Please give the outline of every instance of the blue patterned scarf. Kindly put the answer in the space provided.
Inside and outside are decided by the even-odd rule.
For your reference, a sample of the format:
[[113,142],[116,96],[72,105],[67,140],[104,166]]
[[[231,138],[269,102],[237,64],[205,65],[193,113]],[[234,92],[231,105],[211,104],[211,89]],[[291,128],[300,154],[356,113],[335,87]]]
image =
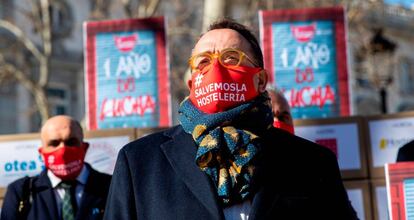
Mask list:
[[191,134],[198,147],[195,160],[200,169],[210,176],[217,187],[217,191],[219,198],[224,206],[227,206],[242,201],[250,196],[252,189],[251,185],[256,168],[254,161],[255,157],[260,150],[259,136],[273,125],[273,118],[270,101],[267,93],[263,93],[253,100],[231,109],[224,112],[209,114],[204,113],[196,108],[187,97],[182,103],[179,110],[179,119],[183,128],[187,133]]

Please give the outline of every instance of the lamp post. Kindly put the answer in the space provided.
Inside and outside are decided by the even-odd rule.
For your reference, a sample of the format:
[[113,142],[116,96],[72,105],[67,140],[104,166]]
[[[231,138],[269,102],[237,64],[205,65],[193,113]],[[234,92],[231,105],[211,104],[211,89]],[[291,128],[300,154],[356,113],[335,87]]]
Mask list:
[[371,80],[378,89],[379,87],[379,92],[381,104],[381,110],[383,114],[387,113],[387,88],[393,81],[394,59],[394,53],[396,48],[396,44],[390,41],[383,36],[382,29],[376,29],[374,35],[370,41],[368,47],[368,54],[367,58],[368,70]]

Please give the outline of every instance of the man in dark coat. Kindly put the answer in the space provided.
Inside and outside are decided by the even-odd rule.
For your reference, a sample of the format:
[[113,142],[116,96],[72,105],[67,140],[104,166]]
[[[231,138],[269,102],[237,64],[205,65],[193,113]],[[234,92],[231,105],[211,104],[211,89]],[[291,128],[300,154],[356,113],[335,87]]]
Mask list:
[[106,199],[111,179],[110,175],[97,172],[89,165],[83,162],[88,146],[87,142],[83,142],[83,134],[82,129],[79,123],[73,119],[67,116],[56,116],[49,119],[41,129],[41,134],[42,146],[39,151],[43,158],[46,169],[38,175],[34,177],[25,177],[17,180],[8,186],[1,212],[1,220],[17,220],[21,219],[40,220],[97,220],[102,219],[106,202]]
[[294,129],[293,116],[292,118],[290,107],[288,102],[284,95],[280,90],[271,88],[269,86],[267,90],[271,99],[274,123],[273,122],[274,127],[282,129],[287,131],[290,133],[294,134]]
[[192,70],[191,78],[188,83],[190,94],[180,105],[179,114],[180,125],[176,126],[165,131],[149,135],[126,145],[119,153],[108,197],[107,209],[104,216],[106,220],[165,219],[253,219],[357,219],[356,214],[350,204],[342,182],[335,155],[326,148],[273,127],[273,116],[270,101],[266,91],[267,75],[263,67],[263,57],[258,42],[252,33],[242,25],[230,20],[222,20],[210,26],[209,31],[202,35],[196,44],[189,62]]
[[407,143],[402,146],[398,151],[397,158],[397,162],[405,162],[414,161],[414,140],[412,141]]

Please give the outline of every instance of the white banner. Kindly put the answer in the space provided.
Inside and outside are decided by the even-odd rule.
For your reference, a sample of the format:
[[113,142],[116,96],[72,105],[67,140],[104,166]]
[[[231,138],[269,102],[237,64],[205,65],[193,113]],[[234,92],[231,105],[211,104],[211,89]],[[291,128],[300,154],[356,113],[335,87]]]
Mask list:
[[130,142],[129,136],[115,136],[113,137],[97,137],[93,138],[85,139],[86,142],[90,143],[90,148],[87,153],[85,161],[92,165],[95,169],[103,173],[112,174],[114,169],[115,164],[119,150],[125,145]]
[[39,139],[35,140],[13,141],[1,142],[0,143],[0,187],[6,187],[10,183],[19,178],[27,175],[29,176],[33,176],[41,172],[44,167],[44,165],[38,151],[39,146],[41,146],[41,143]]
[[392,163],[396,162],[396,160],[398,149],[406,143],[414,139],[414,117],[409,118],[387,119],[374,120],[368,123],[369,127],[369,134],[373,161],[373,165],[375,168],[384,166],[386,162],[387,163]]

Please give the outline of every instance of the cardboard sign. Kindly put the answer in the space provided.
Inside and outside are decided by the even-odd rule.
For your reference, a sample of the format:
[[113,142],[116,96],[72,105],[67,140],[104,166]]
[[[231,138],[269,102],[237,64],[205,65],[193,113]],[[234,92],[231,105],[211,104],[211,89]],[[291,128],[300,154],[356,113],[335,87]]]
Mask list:
[[159,127],[172,125],[169,83],[168,59],[167,54],[164,22],[164,18],[147,18],[145,19],[117,20],[86,22],[84,26],[85,40],[85,73],[87,105],[87,125],[90,130],[114,128]]
[[118,136],[116,137],[101,137],[89,138],[85,141],[89,142],[92,147],[88,151],[86,156],[85,161],[91,164],[94,168],[100,172],[106,173],[112,175],[115,165],[118,153],[123,146],[130,142],[130,136]]
[[388,211],[387,196],[387,192],[386,188],[385,179],[375,179],[371,181],[371,192],[373,207],[374,218],[372,219],[383,220],[388,220],[389,213]]
[[349,199],[357,215],[360,220],[368,220],[372,219],[371,210],[372,205],[371,204],[369,185],[367,180],[357,180],[355,181],[345,181],[343,182],[347,192],[348,196]]
[[412,216],[414,216],[414,162],[404,162],[400,163],[387,164],[385,166],[385,172],[387,191],[388,204],[388,208],[390,211],[389,216],[391,220],[405,220],[412,219]]
[[383,166],[387,163],[392,163],[396,162],[397,154],[400,147],[414,139],[414,113],[402,113],[400,114],[396,114],[384,116],[373,116],[368,119],[369,138],[370,154],[369,154],[371,163],[370,165],[372,177],[384,177],[384,171]]
[[316,8],[314,9],[288,9],[259,12],[261,39],[264,52],[265,67],[269,74],[270,83],[284,92],[291,108],[293,118],[315,118],[345,116],[350,115],[350,110],[348,77],[344,20],[344,8]]
[[362,119],[357,117],[349,117],[347,118],[315,119],[311,119],[295,120],[295,135],[299,136],[321,145],[329,149],[337,156],[339,167],[342,173],[342,177],[346,179],[349,178],[356,178],[367,177],[367,170],[364,147],[362,137]]
[[365,219],[365,214],[366,210],[364,210],[363,201],[364,203],[363,193],[361,189],[348,189],[347,192],[349,199],[351,202],[353,207],[357,213],[357,214],[361,220]]

